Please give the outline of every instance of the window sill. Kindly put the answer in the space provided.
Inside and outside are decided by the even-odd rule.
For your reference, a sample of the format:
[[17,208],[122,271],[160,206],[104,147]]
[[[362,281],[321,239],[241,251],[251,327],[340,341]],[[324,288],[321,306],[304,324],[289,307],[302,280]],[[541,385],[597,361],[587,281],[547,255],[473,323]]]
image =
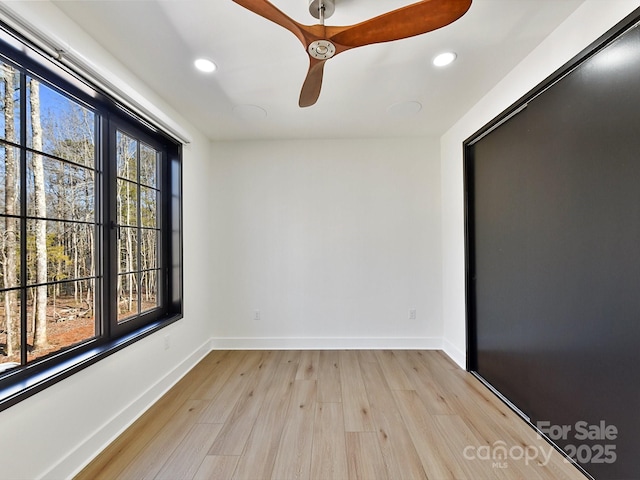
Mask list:
[[65,352],[58,361],[48,361],[46,368],[41,365],[34,365],[23,370],[18,371],[13,374],[9,373],[6,378],[0,380],[0,412],[74,374],[91,365],[165,327],[182,318],[181,314],[175,315],[155,321],[118,338],[97,344],[93,342],[80,346],[77,350],[70,352]]

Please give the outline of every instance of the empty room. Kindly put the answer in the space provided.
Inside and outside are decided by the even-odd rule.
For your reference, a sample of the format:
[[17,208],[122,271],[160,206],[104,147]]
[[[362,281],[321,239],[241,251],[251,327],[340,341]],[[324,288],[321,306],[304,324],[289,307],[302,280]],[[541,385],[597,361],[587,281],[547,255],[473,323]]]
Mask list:
[[640,88],[640,0],[11,0],[0,5],[0,479],[225,479],[640,480],[639,381],[640,306],[636,289],[640,281]]

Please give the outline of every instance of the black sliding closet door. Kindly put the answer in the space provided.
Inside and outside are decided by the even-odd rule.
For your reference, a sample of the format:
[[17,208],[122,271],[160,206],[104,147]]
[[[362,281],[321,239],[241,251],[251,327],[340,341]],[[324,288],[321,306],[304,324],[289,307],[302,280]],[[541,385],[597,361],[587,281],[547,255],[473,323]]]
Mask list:
[[[581,63],[576,69],[529,102],[525,109],[474,143],[473,137],[466,148],[466,172],[468,207],[468,298],[470,330],[471,367],[536,423],[571,427],[557,442],[571,454],[598,480],[640,479],[640,28],[634,28]],[[613,440],[611,427],[607,438],[582,439],[583,428],[596,437],[603,425],[615,427],[618,432]]]

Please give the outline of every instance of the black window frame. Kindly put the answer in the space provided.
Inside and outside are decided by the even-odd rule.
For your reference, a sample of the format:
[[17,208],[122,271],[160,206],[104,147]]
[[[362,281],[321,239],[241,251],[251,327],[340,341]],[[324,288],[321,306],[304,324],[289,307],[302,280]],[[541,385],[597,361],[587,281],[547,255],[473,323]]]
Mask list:
[[[74,71],[52,58],[5,25],[0,22],[0,60],[12,65],[23,74],[35,78],[61,94],[95,113],[96,169],[95,193],[97,205],[96,222],[98,226],[96,234],[97,251],[96,292],[96,329],[94,338],[63,349],[31,362],[0,373],[0,411],[5,409],[161,329],[183,318],[182,144],[101,90],[79,72]],[[161,152],[158,187],[161,192],[158,208],[161,214],[159,239],[160,271],[158,286],[162,300],[159,307],[118,324],[114,300],[119,259],[117,250],[117,228],[115,212],[115,132],[118,129],[137,138]]]

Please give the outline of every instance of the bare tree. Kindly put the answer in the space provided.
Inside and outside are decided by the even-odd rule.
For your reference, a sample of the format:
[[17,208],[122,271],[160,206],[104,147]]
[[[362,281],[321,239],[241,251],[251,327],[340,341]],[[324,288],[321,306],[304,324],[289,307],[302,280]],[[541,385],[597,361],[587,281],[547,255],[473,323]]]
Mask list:
[[118,295],[118,313],[126,316],[137,313],[138,291],[137,279],[138,275],[134,273],[139,267],[137,253],[139,247],[137,229],[133,227],[138,225],[138,185],[134,183],[137,179],[137,148],[132,148],[133,140],[125,135],[119,135],[118,148],[118,156],[119,160],[118,173],[121,177],[132,181],[119,180],[117,193],[120,224],[128,225],[121,229],[120,262],[121,268],[125,275],[118,275],[117,285]]
[[[32,164],[34,180],[34,198],[36,222],[35,231],[36,277],[36,283],[40,286],[36,286],[35,319],[34,337],[33,344],[34,350],[48,346],[47,333],[47,283],[47,236],[46,229],[47,223],[45,219],[47,215],[46,197],[45,190],[43,156],[38,154],[32,154]],[[30,78],[29,85],[29,96],[31,116],[32,140],[32,148],[36,151],[42,151],[42,126],[40,116],[40,110],[39,81]]]
[[[18,182],[18,161],[12,147],[6,146],[5,151],[5,213],[4,247],[2,251],[3,261],[3,271],[4,287],[9,288],[17,286],[17,254],[19,221],[11,215],[18,215],[18,197],[19,191],[16,187]],[[4,297],[5,311],[5,320],[7,336],[6,355],[12,355],[20,350],[20,333],[17,292],[15,290],[5,291]],[[3,64],[4,101],[3,108],[5,127],[5,139],[10,142],[15,142],[16,138],[14,113],[15,107],[14,95],[16,90],[15,81],[15,71],[13,67]]]

